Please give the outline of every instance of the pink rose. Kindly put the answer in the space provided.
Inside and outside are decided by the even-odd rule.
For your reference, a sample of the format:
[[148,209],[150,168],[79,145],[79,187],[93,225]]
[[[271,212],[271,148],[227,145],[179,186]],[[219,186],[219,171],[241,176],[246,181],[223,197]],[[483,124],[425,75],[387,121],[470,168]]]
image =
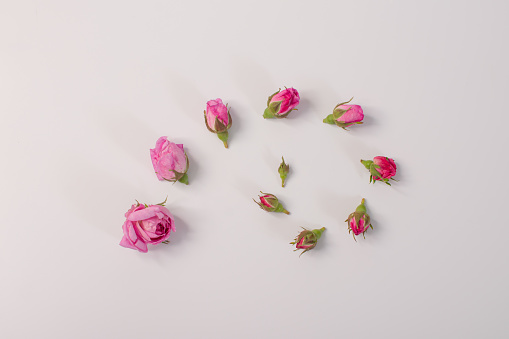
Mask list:
[[290,214],[289,213],[278,200],[278,199],[275,195],[261,192],[263,195],[259,197],[260,202],[257,202],[257,201],[253,199],[259,206],[262,209],[269,212],[281,212],[286,214]]
[[347,102],[339,104],[334,108],[333,113],[326,117],[323,121],[325,123],[334,124],[345,129],[350,126],[356,124],[361,124],[364,117],[363,111],[360,105],[347,105],[346,103],[350,102],[353,98]]
[[363,237],[369,227],[373,228],[370,222],[370,218],[366,211],[365,204],[365,199],[362,199],[361,203],[356,209],[356,211],[350,214],[346,221],[348,223],[349,233],[352,232],[354,239],[356,235],[363,234]]
[[232,120],[227,105],[224,105],[221,99],[207,101],[207,108],[205,112],[204,110],[205,123],[210,132],[216,133],[219,139],[223,141],[225,148],[228,148],[227,139],[228,141],[228,130],[232,124]]
[[299,94],[297,90],[293,88],[288,88],[281,91],[281,90],[273,94],[268,98],[267,107],[263,115],[264,118],[284,118],[299,104],[300,98]]
[[377,156],[372,160],[361,160],[361,162],[370,172],[370,182],[383,181],[390,186],[389,179],[394,180],[392,177],[396,174],[396,165],[393,159],[383,156]]
[[175,229],[173,217],[167,208],[161,205],[144,205],[139,203],[133,206],[125,214],[126,220],[122,226],[124,235],[120,243],[121,246],[128,248],[135,249],[146,254],[148,250],[147,244],[151,244],[155,245],[162,242],[166,242],[170,235],[171,231],[175,232]]
[[326,227],[323,227],[319,229],[309,230],[305,229],[296,237],[294,241],[289,244],[295,244],[296,250],[302,249],[304,250],[300,255],[314,248]]
[[182,144],[176,144],[169,141],[165,135],[157,140],[155,148],[150,150],[151,159],[156,174],[159,180],[164,180],[172,182],[178,181],[183,183],[188,184],[188,179],[187,172],[189,165],[189,161]]

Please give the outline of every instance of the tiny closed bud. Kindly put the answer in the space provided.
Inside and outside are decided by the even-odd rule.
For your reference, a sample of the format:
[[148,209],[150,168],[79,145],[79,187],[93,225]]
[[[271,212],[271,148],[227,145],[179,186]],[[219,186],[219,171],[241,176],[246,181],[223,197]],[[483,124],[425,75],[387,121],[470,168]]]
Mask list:
[[284,187],[286,178],[288,173],[289,173],[289,165],[285,163],[284,158],[283,156],[282,158],[282,162],[279,167],[278,170],[279,174],[282,181],[282,187]]
[[361,106],[357,105],[346,105],[354,98],[352,97],[349,101],[339,104],[334,108],[333,113],[328,115],[322,122],[330,124],[335,124],[340,127],[346,130],[346,128],[355,124],[361,124],[364,117],[364,114]]
[[356,209],[356,211],[352,213],[348,216],[347,220],[345,220],[348,224],[349,233],[352,232],[354,240],[356,235],[363,234],[363,238],[365,233],[369,227],[373,228],[370,222],[370,218],[366,211],[365,203],[365,199],[363,198],[360,205]]
[[257,202],[257,201],[253,199],[259,206],[262,209],[268,212],[279,212],[287,214],[287,215],[290,214],[283,206],[278,200],[278,199],[274,194],[259,192],[263,194],[263,195],[259,197],[260,202]]
[[223,104],[222,100],[218,98],[219,99],[207,101],[207,108],[204,112],[205,123],[209,131],[217,134],[218,138],[224,143],[225,148],[228,148],[228,129],[232,126],[232,121],[231,116],[229,112],[228,106]]
[[393,159],[383,156],[377,156],[372,160],[361,160],[361,162],[370,173],[370,182],[382,181],[388,185],[390,185],[389,180],[396,180],[391,177],[395,176],[397,168],[395,163]]
[[270,96],[269,97],[267,103],[267,107],[264,112],[263,116],[265,119],[272,118],[283,118],[287,117],[290,112],[298,105],[300,101],[300,97],[298,91],[293,88],[286,88],[283,90],[279,90]]
[[311,230],[303,229],[291,244],[295,245],[296,249],[294,251],[301,249],[304,249],[299,256],[315,247],[322,234],[326,227],[321,227],[323,228]]

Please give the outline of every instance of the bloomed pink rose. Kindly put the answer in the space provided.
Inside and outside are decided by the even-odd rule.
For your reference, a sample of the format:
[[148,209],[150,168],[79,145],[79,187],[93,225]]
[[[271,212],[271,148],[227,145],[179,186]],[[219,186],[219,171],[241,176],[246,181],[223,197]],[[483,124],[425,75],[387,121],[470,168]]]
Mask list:
[[229,119],[227,106],[223,104],[222,100],[218,98],[219,99],[207,101],[207,107],[205,115],[206,115],[206,119],[207,125],[212,131],[217,132],[216,125],[216,118],[225,126],[229,126]]
[[144,253],[148,251],[147,244],[158,244],[168,239],[171,231],[175,232],[174,220],[172,215],[166,207],[158,205],[152,205],[146,206],[142,204],[133,205],[125,214],[126,220],[122,226],[124,235],[120,243],[121,246],[137,250]]
[[287,113],[292,110],[299,104],[300,98],[299,94],[297,90],[293,88],[289,88],[283,90],[276,94],[271,98],[270,103],[281,102],[281,106],[280,106],[278,111],[273,114],[279,115],[283,115]]
[[362,121],[364,117],[363,111],[360,105],[341,105],[336,108],[342,109],[340,110],[345,110],[346,112],[340,116],[337,120],[339,122],[346,124],[345,127],[347,127]]
[[179,179],[174,172],[181,173],[185,173],[187,169],[187,157],[182,144],[176,144],[168,140],[166,136],[162,136],[157,140],[155,148],[150,150],[151,160],[156,174],[159,180],[164,180],[175,181]]
[[393,159],[387,157],[381,156],[376,156],[373,160],[373,164],[380,166],[380,167],[375,169],[380,173],[380,177],[374,177],[375,180],[378,180],[389,179],[395,175],[396,173],[396,165]]

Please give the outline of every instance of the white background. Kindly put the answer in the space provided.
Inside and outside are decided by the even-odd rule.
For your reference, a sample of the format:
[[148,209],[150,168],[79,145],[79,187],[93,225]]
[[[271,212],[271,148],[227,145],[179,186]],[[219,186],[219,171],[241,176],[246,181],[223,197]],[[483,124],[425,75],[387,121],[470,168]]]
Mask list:
[[[2,338],[502,338],[508,336],[508,223],[506,217],[509,161],[507,157],[508,87],[507,5],[500,1],[140,1],[35,1],[2,1],[0,5],[0,148],[1,152],[0,243],[0,333]],[[125,213],[135,200],[151,204],[161,202],[166,196],[178,228],[169,245],[160,245],[143,254],[119,246]],[[157,181],[148,152],[162,134],[184,146],[190,158],[189,186]],[[204,126],[203,113],[207,100],[219,98],[230,104],[233,119],[228,150]],[[299,110],[283,121],[262,119],[267,97],[282,86],[298,88],[302,99]],[[364,108],[366,122],[347,131],[321,122],[334,106],[351,97]],[[369,175],[358,160],[383,155],[396,159],[399,181],[390,186],[368,183]],[[344,221],[364,197],[375,228],[354,242]],[[316,249],[299,257],[289,244],[303,227],[327,227]],[[265,213],[250,200],[261,190],[277,194],[291,215]],[[292,168],[285,188],[281,188],[277,170],[282,154]]]

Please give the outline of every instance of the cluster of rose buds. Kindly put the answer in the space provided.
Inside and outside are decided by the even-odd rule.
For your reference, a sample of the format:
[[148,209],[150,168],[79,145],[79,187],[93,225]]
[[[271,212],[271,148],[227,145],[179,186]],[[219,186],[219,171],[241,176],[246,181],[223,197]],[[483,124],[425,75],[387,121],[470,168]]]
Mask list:
[[[120,243],[121,246],[144,252],[148,251],[147,244],[168,243],[169,236],[171,231],[175,232],[174,220],[168,209],[164,207],[165,202],[155,205],[137,204],[132,206],[125,215],[126,219],[123,225],[123,231],[124,235]],[[165,136],[158,138],[154,149],[150,149],[150,155],[157,178],[164,181],[189,183],[187,172],[189,168],[189,160],[182,144],[173,143]],[[232,125],[232,119],[229,108],[219,98],[207,102],[204,114],[205,125],[209,131],[216,134],[223,143],[225,148],[228,148],[228,131]],[[263,115],[264,119],[285,118],[299,105],[300,96],[296,88],[285,88],[270,95]],[[353,98],[348,101],[337,104],[332,111],[322,122],[335,125],[345,130],[353,124],[363,124],[364,114],[362,106],[349,104]],[[396,173],[396,165],[393,159],[383,156],[377,156],[370,160],[360,160],[370,174],[370,183],[380,181],[390,185],[389,180],[393,180]],[[364,236],[368,228],[373,228],[365,206],[365,198],[361,203],[347,218],[348,230],[355,237],[361,234]],[[312,230],[304,229],[290,244],[295,245],[296,250],[302,249],[301,255],[315,247],[326,228],[322,228]],[[274,194],[260,192],[259,201],[254,200],[263,211],[290,214],[283,206]],[[283,158],[278,170],[282,185],[284,187],[290,168]]]

